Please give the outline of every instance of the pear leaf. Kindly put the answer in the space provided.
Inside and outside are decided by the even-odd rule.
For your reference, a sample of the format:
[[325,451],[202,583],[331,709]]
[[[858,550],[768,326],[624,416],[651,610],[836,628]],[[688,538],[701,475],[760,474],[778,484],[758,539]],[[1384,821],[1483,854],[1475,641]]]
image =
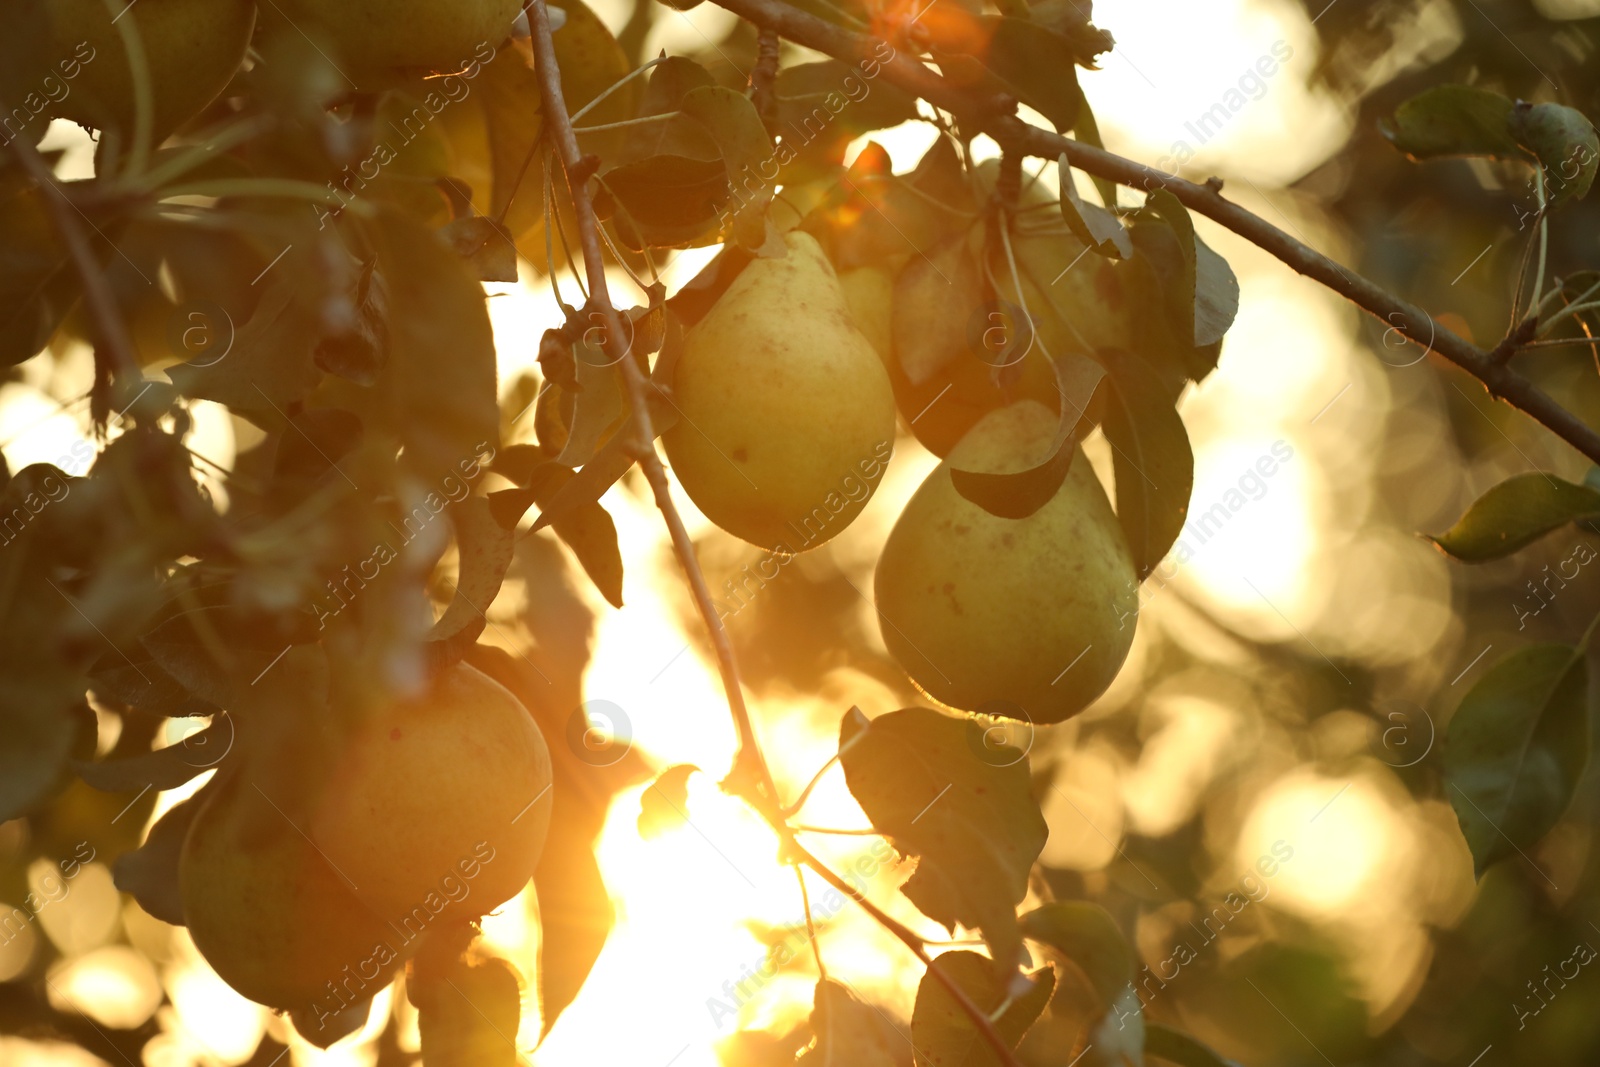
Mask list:
[[602,184],[626,214],[619,222],[620,234],[631,247],[686,247],[705,242],[717,230],[717,223],[730,197],[727,169],[721,160],[707,160],[663,153],[618,166],[602,175]]
[[1075,236],[1103,256],[1127,259],[1133,255],[1132,240],[1116,216],[1104,208],[1083,200],[1078,192],[1067,157],[1064,152],[1059,158],[1061,197],[1060,205],[1063,218]]
[[1600,489],[1572,483],[1538,472],[1516,475],[1494,486],[1477,499],[1449,530],[1430,538],[1442,551],[1463,562],[1479,563],[1507,557],[1553,531],[1573,522],[1600,520]]
[[1207,246],[1195,232],[1188,211],[1173,193],[1163,188],[1152,191],[1149,204],[1171,228],[1178,240],[1182,258],[1182,273],[1168,293],[1170,312],[1182,338],[1200,348],[1220,342],[1235,319],[1239,306],[1239,284],[1227,262]]
[[1102,1009],[1108,1009],[1129,986],[1135,974],[1135,956],[1122,930],[1104,908],[1090,901],[1051,901],[1020,918],[1023,935],[1057,950],[1088,979],[1100,999]]
[[303,401],[324,375],[313,361],[313,352],[320,332],[315,314],[297,294],[298,283],[287,269],[274,272],[252,313],[232,337],[232,345],[217,355],[208,350],[195,359],[168,368],[167,375],[176,387],[188,397],[214,401],[268,430],[283,426],[287,408]]
[[138,756],[108,761],[74,761],[74,767],[85,782],[95,789],[106,792],[128,792],[153,788],[159,791],[172,789],[215,767],[231,750],[235,738],[233,720],[225,713],[212,725],[185,738],[179,742]]
[[899,851],[920,858],[916,870],[902,888],[908,898],[927,915],[952,930],[958,924],[981,930],[996,960],[1018,961],[1021,945],[1014,909],[1026,893],[1029,872],[1043,847],[1048,830],[1034,798],[1025,758],[1000,767],[979,757],[983,751],[982,728],[975,720],[955,718],[927,708],[910,708],[886,714],[870,722],[854,708],[841,723],[840,757],[849,789],[877,830],[888,836]]
[[487,611],[499,591],[514,554],[514,532],[496,520],[489,500],[476,496],[468,496],[450,508],[449,512],[455,531],[460,562],[457,587],[447,608],[428,633],[428,640],[445,643],[453,648],[469,647],[487,626]]
[[1544,169],[1550,205],[1554,208],[1585,195],[1593,183],[1600,160],[1600,140],[1591,121],[1578,110],[1555,103],[1532,104],[1520,102],[1514,107],[1509,120],[1510,131],[1520,145],[1533,155]]
[[1018,519],[1028,517],[1045,505],[1057,492],[1066,478],[1077,451],[1076,442],[1088,433],[1093,426],[1092,401],[1106,373],[1102,365],[1082,355],[1066,353],[1050,361],[1057,377],[1058,394],[1062,416],[1048,458],[1031,468],[1011,473],[980,472],[952,469],[950,473],[953,485],[961,496],[999,517]]
[[752,102],[744,94],[719,86],[704,86],[687,91],[680,102],[678,110],[701,124],[720,150],[734,202],[731,232],[738,244],[751,251],[761,248],[766,236],[765,211],[775,191],[774,182],[764,176],[763,167],[774,159],[772,142]]
[[1483,89],[1461,85],[1444,85],[1427,90],[1401,104],[1391,121],[1379,124],[1381,133],[1402,152],[1417,161],[1446,156],[1489,156],[1501,158],[1521,158],[1521,152],[1509,126],[1514,103],[1503,95]]
[[517,251],[511,234],[506,228],[490,218],[482,216],[473,216],[454,220],[441,228],[441,235],[455,252],[469,262],[480,280],[491,282],[514,282],[518,280]]
[[1588,763],[1589,739],[1586,660],[1581,651],[1565,645],[1543,644],[1519,650],[1492,666],[1467,694],[1447,727],[1444,761],[1445,779],[1479,878],[1492,863],[1532,847],[1553,827],[1567,809]]
[[520,1058],[516,1041],[521,1012],[521,978],[508,961],[469,948],[464,954],[453,941],[441,944],[439,938],[430,938],[416,957],[408,976],[407,994],[418,1010],[422,1055],[429,1067],[515,1067]]
[[[568,547],[607,601],[617,608],[622,606],[623,563],[620,554],[615,526],[608,512],[597,501],[586,501],[566,509],[551,525],[557,535]],[[530,471],[522,488],[493,493],[489,499],[499,524],[512,529],[530,506],[552,502],[559,492],[579,475],[558,463],[543,462]]]
[[191,824],[216,787],[214,780],[209,782],[197,793],[171,808],[155,822],[142,846],[117,857],[112,866],[113,880],[118,889],[131,895],[145,911],[155,918],[173,925],[185,925],[179,890],[178,871],[182,846]]
[[1104,352],[1110,371],[1111,384],[1103,429],[1112,447],[1118,520],[1127,539],[1137,574],[1141,580],[1153,570],[1179,537],[1186,520],[1193,484],[1194,460],[1186,429],[1164,384],[1149,365],[1131,352]]
[[1055,988],[1055,972],[1045,967],[1026,976],[1026,988],[1017,996],[1013,988],[1020,976],[980,955],[969,951],[950,951],[935,958],[919,983],[911,1024],[917,1067],[999,1067],[1000,1059],[933,970],[952,980],[977,1007],[990,1014],[1005,1005],[1005,1010],[992,1022],[995,1030],[1013,1050],[1044,1010]]
[[817,983],[814,993],[811,1028],[815,1038],[815,1045],[798,1059],[798,1063],[806,1067],[898,1067],[896,1043],[903,1046],[905,1038],[894,1031],[881,1012],[859,1000],[849,989],[835,981],[824,979]]
[[1237,1063],[1226,1059],[1189,1034],[1158,1023],[1148,1022],[1145,1026],[1145,1052],[1182,1067],[1240,1067]]
[[636,823],[640,838],[647,840],[654,838],[669,830],[685,825],[686,819],[688,778],[700,769],[693,765],[683,764],[670,767],[663,771],[641,796],[641,809]]
[[474,88],[474,104],[481,112],[488,157],[488,192],[487,213],[501,221],[514,238],[519,238],[543,224],[545,167],[539,149],[543,133],[542,97],[530,56],[521,49],[507,48],[483,69]]

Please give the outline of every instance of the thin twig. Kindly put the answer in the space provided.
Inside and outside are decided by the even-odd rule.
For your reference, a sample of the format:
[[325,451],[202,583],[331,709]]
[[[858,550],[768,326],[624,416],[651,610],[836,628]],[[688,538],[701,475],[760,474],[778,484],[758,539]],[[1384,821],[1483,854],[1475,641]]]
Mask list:
[[552,136],[568,180],[591,292],[590,306],[602,315],[606,328],[603,348],[622,370],[632,408],[636,453],[669,531],[673,547],[712,642],[728,703],[741,740],[734,767],[723,787],[750,803],[778,831],[793,854],[836,888],[852,898],[890,932],[908,946],[944,986],[1006,1067],[1022,1067],[1012,1050],[987,1017],[958,984],[934,964],[917,935],[866,899],[861,893],[797,843],[779,812],[778,792],[754,734],[730,638],[719,617],[684,523],[672,500],[665,469],[655,449],[648,395],[652,387],[626,347],[619,317],[609,298],[598,223],[586,185],[596,161],[581,155],[565,104],[545,0],[525,0],[524,9],[529,16],[547,131]]
[[673,547],[712,642],[726,696],[741,740],[731,778],[739,787],[738,793],[765,815],[775,817],[778,803],[776,789],[754,734],[730,638],[719,617],[689,535],[672,498],[666,472],[654,446],[655,435],[649,404],[651,385],[629,351],[620,320],[608,294],[598,221],[587,187],[587,177],[593,172],[595,161],[581,153],[566,110],[545,0],[524,0],[531,25],[546,126],[565,171],[577,221],[592,310],[600,313],[606,328],[603,346],[614,364],[620,366],[632,408],[635,451],[669,531]]
[[787,845],[790,852],[840,892],[849,897],[890,933],[906,945],[956,1002],[1006,1067],[1022,1067],[1013,1050],[995,1028],[987,1013],[972,1001],[964,989],[935,964],[926,947],[926,942],[914,932],[878,907],[858,889],[833,871],[822,861],[790,838]]
[[1053,160],[1065,153],[1070,165],[1098,177],[1140,190],[1168,189],[1186,206],[1242,236],[1291,267],[1350,300],[1400,334],[1455,363],[1482,381],[1492,394],[1525,412],[1593,461],[1600,463],[1600,434],[1515,370],[1491,359],[1488,352],[1438,324],[1431,315],[1299,241],[1267,221],[1223,197],[1216,188],[1192,182],[1030,124],[1016,117],[1015,101],[960,88],[904,53],[883,62],[883,41],[833,25],[778,0],[714,0],[720,6],[758,25],[775,29],[787,39],[846,62],[875,61],[884,79],[961,118],[963,133],[986,132],[1005,150]]
[[[101,340],[106,345],[118,375],[131,379],[141,376],[135,350],[115,298],[82,225],[79,210],[69,199],[47,164],[27,136],[18,136],[11,143],[14,154],[25,171],[41,188],[41,197],[74,263],[83,285],[85,299]],[[0,105],[0,113],[10,113]]]

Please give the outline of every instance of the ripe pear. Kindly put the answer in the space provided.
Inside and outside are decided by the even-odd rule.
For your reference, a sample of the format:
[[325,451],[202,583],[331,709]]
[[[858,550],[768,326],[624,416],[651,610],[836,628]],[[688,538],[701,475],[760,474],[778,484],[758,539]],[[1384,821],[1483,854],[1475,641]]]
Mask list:
[[531,877],[541,854],[550,819],[552,767],[545,741],[527,709],[504,687],[470,665],[458,664],[441,675],[425,693],[366,716],[345,743],[312,819],[309,835],[331,863],[355,883],[354,894],[375,913],[407,930],[427,926],[441,917],[477,918],[517,894]]
[[839,273],[839,282],[854,322],[887,367],[891,356],[891,315],[893,296],[893,277],[886,268],[870,265],[853,268]]
[[785,235],[786,257],[756,259],[744,270],[702,320],[687,333],[675,371],[673,396],[681,418],[662,436],[668,457],[691,500],[719,527],[760,547],[796,552],[833,538],[862,510],[880,478],[894,439],[894,402],[888,374],[853,318],[836,274],[813,236],[797,231]]
[[959,495],[951,478],[951,468],[988,473],[1014,472],[1036,466],[1048,456],[1059,418],[1042,404],[1024,401],[985,414],[914,494],[889,536],[877,567],[875,593],[882,635],[889,650],[926,695],[949,706],[1051,723],[1076,715],[1106,689],[1127,656],[1136,622],[1137,584],[1130,552],[1109,503],[1088,461],[1079,452],[1061,489],[1039,510],[1024,519],[999,518]]
[[[179,886],[185,923],[199,952],[228,984],[248,998],[281,1010],[309,1012],[313,1018],[380,990],[402,965],[408,947],[390,927],[361,904],[345,881],[265,794],[247,767],[206,800],[184,840],[179,866]],[[330,993],[330,983],[343,994]]]
[[[244,59],[258,11],[253,0],[140,0],[123,9],[137,31],[149,73],[153,108],[152,135],[157,143],[206,107],[227,86]],[[133,136],[135,119],[134,81],[122,35],[114,19],[122,20],[103,0],[47,0],[52,25],[51,56],[78,61],[77,76],[61,79],[67,93],[54,108],[55,115],[99,129],[117,126],[125,142]]]
[[522,9],[521,0],[277,0],[287,21],[331,46],[333,62],[358,83],[409,72],[460,70],[474,58],[481,62],[511,34],[514,21]]

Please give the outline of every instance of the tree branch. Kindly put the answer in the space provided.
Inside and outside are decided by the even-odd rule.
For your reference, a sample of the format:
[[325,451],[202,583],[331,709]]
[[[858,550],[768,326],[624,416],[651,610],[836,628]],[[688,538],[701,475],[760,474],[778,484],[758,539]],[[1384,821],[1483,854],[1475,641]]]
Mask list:
[[1065,153],[1072,165],[1092,175],[1147,192],[1163,187],[1173,193],[1186,207],[1213,220],[1257,245],[1296,271],[1338,293],[1411,340],[1443,356],[1482,381],[1490,393],[1528,414],[1591,460],[1600,464],[1600,435],[1525,377],[1472,343],[1438,324],[1428,313],[1348,269],[1223,196],[1212,186],[1198,184],[1021,121],[1009,99],[978,94],[956,87],[921,63],[898,53],[886,62],[881,58],[887,47],[882,41],[834,25],[778,0],[714,0],[717,4],[763,28],[770,28],[792,41],[847,62],[875,61],[888,81],[959,117],[970,132],[987,132],[1004,150],[1052,160]]
[[597,217],[586,185],[595,168],[595,161],[580,151],[565,103],[545,0],[526,0],[524,7],[529,17],[547,135],[552,136],[571,190],[592,309],[600,314],[605,327],[604,351],[619,366],[627,388],[636,436],[633,449],[652,489],[700,615],[711,639],[725,692],[740,738],[733,774],[743,788],[741,793],[765,814],[777,812],[778,794],[754,734],[730,639],[713,602],[691,540],[671,496],[669,482],[654,445],[655,435],[649,405],[651,385],[630,351],[630,345],[609,295]]
[[730,640],[713,603],[691,541],[671,497],[668,479],[655,447],[648,397],[652,386],[630,352],[605,279],[599,224],[585,183],[594,172],[594,161],[580,152],[564,99],[545,0],[525,0],[524,9],[529,16],[547,134],[552,135],[570,187],[590,291],[591,308],[601,314],[605,325],[604,350],[621,367],[633,413],[636,454],[650,484],[702,619],[711,637],[729,706],[741,739],[734,769],[723,786],[752,805],[775,828],[793,853],[835,887],[852,898],[914,952],[955,999],[1006,1067],[1022,1067],[1012,1051],[984,1013],[954,981],[933,965],[919,937],[866,899],[861,893],[796,842],[781,813],[781,801],[754,734]]
[[[40,186],[43,203],[65,245],[83,284],[85,298],[92,320],[118,374],[137,379],[141,374],[132,342],[111,289],[94,253],[93,246],[83,227],[78,208],[69,199],[47,164],[27,136],[18,136],[11,141],[13,154],[32,180]],[[10,113],[1,106],[0,113]]]

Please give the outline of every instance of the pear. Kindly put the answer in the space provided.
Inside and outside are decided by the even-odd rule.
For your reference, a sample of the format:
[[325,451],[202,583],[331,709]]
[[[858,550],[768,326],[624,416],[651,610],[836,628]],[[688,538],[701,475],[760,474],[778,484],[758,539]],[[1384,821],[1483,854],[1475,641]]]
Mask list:
[[923,692],[945,705],[1045,723],[1061,722],[1082,710],[1105,690],[1126,658],[1133,637],[1137,606],[1137,584],[1130,552],[1109,503],[1088,461],[1079,452],[1061,489],[1039,510],[1024,519],[998,518],[957,494],[951,468],[988,473],[1014,472],[1035,466],[1047,458],[1059,418],[1051,409],[1026,400],[984,415],[915,493],[890,533],[876,569],[875,592],[882,636],[888,648]]
[[225,981],[244,996],[276,1009],[303,1012],[315,1020],[378,992],[402,965],[408,946],[392,929],[360,903],[348,884],[259,786],[249,769],[222,783],[218,792],[207,798],[185,838],[179,862],[179,888],[185,922],[197,949]]
[[847,305],[858,328],[887,366],[891,357],[891,314],[893,295],[893,276],[883,267],[869,265],[850,269],[839,273],[838,277]]
[[348,76],[362,83],[413,72],[461,70],[472,60],[483,62],[507,39],[522,8],[521,0],[277,0],[283,15],[293,26],[331,45],[332,60]]
[[310,836],[329,861],[355,884],[354,895],[378,915],[407,931],[424,928],[441,918],[477,918],[517,894],[530,879],[542,852],[552,807],[550,754],[528,710],[505,688],[472,666],[460,663],[444,672],[423,694],[367,715],[344,743],[311,821]]
[[786,257],[755,259],[685,337],[671,390],[681,418],[662,436],[668,457],[691,500],[720,528],[764,548],[796,553],[834,537],[862,510],[881,476],[894,439],[894,402],[888,376],[872,345],[855,323],[836,274],[813,236],[797,231],[785,235]]
[[[139,33],[152,91],[152,135],[158,143],[209,104],[227,86],[244,59],[257,15],[254,0],[139,0],[124,9]],[[122,19],[102,0],[47,0],[52,26],[51,55],[63,60],[74,56],[78,63],[76,76],[62,81],[67,93],[53,109],[54,115],[99,129],[118,127],[126,144],[134,133],[135,111],[134,81],[122,35],[113,18]]]

